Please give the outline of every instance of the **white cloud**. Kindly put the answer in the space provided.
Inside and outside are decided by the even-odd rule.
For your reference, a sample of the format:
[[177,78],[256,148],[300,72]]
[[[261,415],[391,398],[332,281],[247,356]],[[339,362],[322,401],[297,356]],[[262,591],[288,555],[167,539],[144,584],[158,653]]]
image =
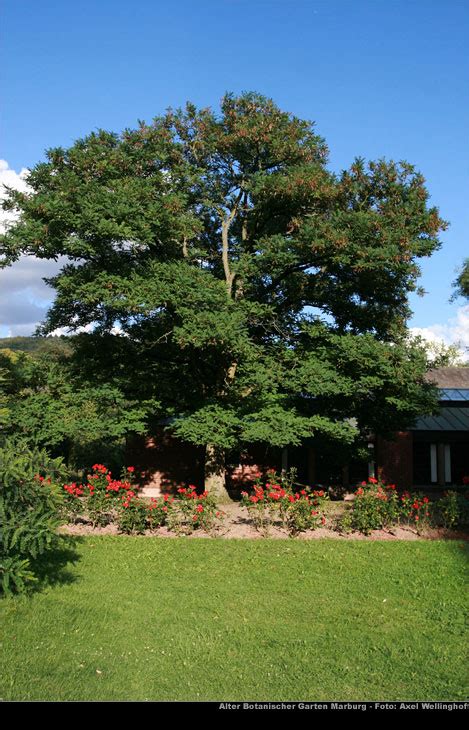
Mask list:
[[464,305],[457,310],[455,317],[449,319],[447,323],[436,323],[430,326],[422,328],[416,327],[412,327],[410,331],[412,335],[421,337],[431,344],[439,345],[443,344],[447,346],[452,345],[459,348],[463,360],[469,361],[469,305]]
[[[51,336],[66,336],[71,334],[71,330],[66,327],[60,327],[50,332]],[[76,328],[73,332],[74,333],[92,332],[94,328],[94,324],[89,324],[87,325]]]
[[6,198],[6,191],[4,186],[19,190],[23,192],[28,192],[28,187],[26,181],[26,177],[29,171],[27,168],[23,168],[18,174],[15,170],[9,168],[8,162],[0,158],[0,232],[3,232],[8,226],[8,224],[14,221],[17,215],[13,212],[5,211],[1,208],[1,202]]
[[[30,335],[44,318],[48,308],[53,299],[53,290],[44,283],[43,278],[54,276],[66,261],[65,257],[58,261],[43,260],[30,256],[22,256],[16,263],[9,267],[0,270],[0,336]],[[27,192],[28,188],[26,181],[28,171],[25,167],[18,173],[9,167],[8,163],[4,160],[0,160],[0,232],[5,231],[16,218],[16,213],[2,210],[1,202],[6,196],[5,186]]]
[[[54,290],[42,280],[54,276],[67,261],[67,257],[60,257],[57,261],[41,259],[31,256],[22,256],[18,261],[9,267],[0,270],[0,337],[25,336],[33,334],[37,327],[45,318],[48,309],[54,299]],[[25,179],[29,171],[25,168],[19,173],[9,168],[7,161],[0,160],[0,233],[16,220],[16,213],[2,211],[1,202],[5,197],[6,193],[3,185],[26,192],[28,188]],[[57,328],[51,335],[69,334],[68,328]],[[77,328],[76,332],[87,332],[93,330],[93,325]],[[116,326],[112,329],[113,334],[122,334],[120,326]]]

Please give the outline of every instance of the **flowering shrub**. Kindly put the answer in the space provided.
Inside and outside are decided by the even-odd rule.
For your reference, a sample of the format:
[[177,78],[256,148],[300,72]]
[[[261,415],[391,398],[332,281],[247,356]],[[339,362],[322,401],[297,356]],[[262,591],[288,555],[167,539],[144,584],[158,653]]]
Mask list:
[[361,482],[355,493],[355,498],[351,512],[343,524],[344,529],[348,530],[352,529],[367,534],[376,529],[381,529],[399,521],[400,517],[400,512],[399,498],[394,484],[386,484],[380,480],[370,477],[367,482]]
[[166,494],[158,500],[153,498],[148,505],[148,526],[150,530],[166,524],[170,515],[173,506],[174,498]]
[[223,515],[221,511],[217,510],[216,500],[206,492],[198,495],[195,487],[191,485],[187,488],[179,488],[178,491],[179,498],[172,503],[172,508],[168,513],[167,522],[170,528],[179,534],[189,534],[196,529],[202,529],[208,532],[216,527],[218,520],[222,519]]
[[129,490],[124,494],[122,494],[117,509],[116,523],[120,531],[129,534],[141,534],[145,531],[149,517],[149,509],[147,503],[136,496],[135,492]]
[[387,505],[387,496],[380,484],[378,488],[374,488],[374,484],[363,483],[356,491],[351,516],[351,528],[368,535],[373,530],[381,529],[389,523]]
[[[253,494],[243,491],[241,494],[241,503],[247,510],[250,518],[256,529],[266,536],[268,534],[271,522],[273,505],[271,501],[260,484],[255,484],[253,488]],[[276,499],[280,499],[280,495],[276,493]]]
[[196,493],[195,487],[179,488],[177,499],[166,494],[160,498],[147,501],[139,497],[134,480],[135,467],[125,467],[119,479],[114,479],[110,471],[102,464],[95,464],[85,484],[68,483],[63,486],[64,496],[64,515],[68,521],[75,522],[79,517],[86,516],[93,526],[105,526],[114,520],[121,532],[142,534],[146,529],[153,529],[165,525],[179,534],[187,534],[198,528],[208,531],[212,530],[223,517],[223,513],[217,509],[215,499],[206,492],[200,495]]
[[65,493],[64,510],[68,519],[75,521],[82,515],[86,513],[93,526],[105,526],[112,521],[120,501],[128,495],[135,496],[137,488],[134,484],[134,467],[130,466],[124,469],[120,479],[114,480],[111,473],[103,464],[95,464],[92,468],[92,474],[88,474],[86,484],[79,484],[73,483],[65,484],[63,488]]
[[82,515],[84,506],[82,498],[84,493],[83,485],[78,485],[74,482],[69,484],[66,484],[62,487],[65,493],[61,505],[61,514],[64,520],[70,523],[76,523]]
[[341,525],[346,530],[353,529],[368,535],[372,530],[381,529],[397,524],[406,523],[415,526],[419,532],[431,523],[433,517],[433,513],[429,498],[418,493],[411,493],[406,491],[399,495],[394,484],[386,484],[380,480],[371,477],[367,482],[362,482],[355,492],[355,499],[351,511]]
[[136,488],[133,483],[134,467],[129,467],[125,468],[119,480],[114,480],[110,471],[103,464],[96,464],[92,467],[93,473],[88,478],[88,482],[85,488],[86,496],[86,509],[89,518],[94,526],[104,526],[112,521],[116,508],[120,501],[126,501],[128,497],[133,498],[136,493]]
[[242,492],[242,504],[246,509],[256,529],[266,536],[272,524],[279,518],[284,526],[291,535],[310,529],[314,529],[320,524],[325,524],[325,519],[319,508],[322,503],[328,498],[323,490],[312,491],[308,488],[303,489],[299,492],[294,490],[294,480],[291,472],[285,475],[278,476],[274,471],[269,471],[268,480],[263,484],[261,476],[256,477],[252,493]]
[[[213,530],[223,518],[223,512],[219,511],[214,498],[206,492],[198,495],[194,486],[179,488],[176,498],[166,494],[158,499],[145,500],[139,497],[134,481],[134,467],[125,467],[119,479],[114,479],[110,471],[102,464],[94,464],[85,484],[69,483],[63,485],[62,499],[57,502],[62,515],[71,523],[82,517],[87,518],[93,526],[103,526],[115,521],[121,532],[140,534],[164,525],[178,534],[189,534],[198,529],[208,532]],[[419,531],[431,524],[441,524],[447,528],[463,528],[469,525],[469,496],[447,491],[442,499],[431,502],[427,496],[406,491],[399,495],[395,486],[374,478],[370,478],[357,487],[353,504],[339,520],[338,525],[341,532],[359,531],[367,535],[372,531],[403,523],[412,525]],[[271,469],[263,479],[258,473],[251,492],[243,491],[241,502],[256,529],[266,536],[275,522],[293,536],[307,530],[313,530],[326,523],[323,508],[328,496],[322,489],[298,488],[295,482],[295,471],[279,475]],[[45,487],[51,481],[39,473],[33,479]]]
[[309,494],[295,495],[294,500],[283,501],[282,508],[282,514],[284,526],[291,535],[295,535],[303,531],[316,529],[320,524],[324,525],[326,521],[324,515],[316,508],[319,504],[319,500],[311,497]]
[[401,515],[401,519],[413,525],[420,531],[431,523],[432,513],[431,505],[428,497],[406,491],[400,496]]
[[438,502],[437,507],[439,520],[445,528],[452,529],[463,528],[469,526],[469,494],[460,494],[454,491],[447,491]]

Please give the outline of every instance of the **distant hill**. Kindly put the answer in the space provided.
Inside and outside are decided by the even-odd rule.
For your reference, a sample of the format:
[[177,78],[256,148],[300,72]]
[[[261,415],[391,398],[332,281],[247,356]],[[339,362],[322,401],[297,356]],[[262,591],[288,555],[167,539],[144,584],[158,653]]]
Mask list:
[[19,351],[31,353],[47,353],[47,352],[59,354],[70,354],[72,350],[70,343],[71,338],[63,336],[57,337],[18,337],[0,338],[0,350],[7,349],[14,351]]

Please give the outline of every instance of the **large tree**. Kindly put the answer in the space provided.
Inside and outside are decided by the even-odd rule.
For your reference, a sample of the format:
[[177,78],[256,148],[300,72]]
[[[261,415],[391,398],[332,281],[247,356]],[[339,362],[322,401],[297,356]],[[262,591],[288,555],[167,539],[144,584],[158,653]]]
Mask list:
[[30,194],[11,190],[5,206],[18,212],[19,220],[0,240],[4,263],[10,263],[25,253],[48,259],[66,255],[70,262],[50,282],[57,294],[42,331],[93,326],[92,332],[80,336],[81,367],[96,379],[118,385],[133,399],[157,398],[160,406],[156,413],[181,439],[206,446],[206,485],[222,494],[226,450],[257,441],[278,447],[298,444],[307,437],[351,445],[370,429],[384,434],[408,424],[417,414],[432,407],[432,393],[422,377],[428,364],[420,347],[406,344],[409,293],[417,287],[420,257],[429,256],[439,246],[438,233],[444,226],[436,208],[430,208],[423,178],[409,163],[356,161],[338,176],[327,169],[327,147],[310,122],[296,118],[258,94],[225,95],[219,113],[189,105],[119,134],[99,130],[66,149],[54,148],[29,174]]

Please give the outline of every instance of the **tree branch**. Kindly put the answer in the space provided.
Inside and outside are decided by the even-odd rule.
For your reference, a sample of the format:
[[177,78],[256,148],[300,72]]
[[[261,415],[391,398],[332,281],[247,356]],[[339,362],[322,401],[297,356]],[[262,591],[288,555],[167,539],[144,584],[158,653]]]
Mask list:
[[222,222],[222,259],[228,295],[231,297],[234,276],[230,269],[229,254],[229,229],[235,217],[244,191],[241,189],[237,197],[232,209]]

